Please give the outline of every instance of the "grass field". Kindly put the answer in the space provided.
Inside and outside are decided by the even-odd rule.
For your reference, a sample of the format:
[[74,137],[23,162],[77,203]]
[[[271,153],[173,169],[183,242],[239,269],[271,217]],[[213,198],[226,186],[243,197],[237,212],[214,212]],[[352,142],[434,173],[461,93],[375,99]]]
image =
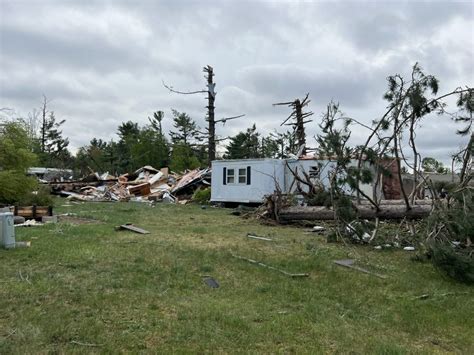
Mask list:
[[[59,200],[56,213],[73,212],[80,216],[96,218],[97,223],[78,223],[74,219],[41,227],[16,229],[17,240],[31,240],[30,249],[0,250],[0,353],[112,353],[123,352],[196,353],[209,352],[232,353],[366,353],[392,354],[415,353],[474,353],[474,289],[447,279],[429,264],[410,261],[411,253],[402,251],[376,251],[369,247],[327,244],[324,237],[305,233],[303,228],[284,226],[269,226],[230,215],[230,210],[187,205],[158,205],[154,207],[131,203],[94,203],[60,207],[67,200]],[[334,265],[333,259],[354,258],[362,266],[388,276],[384,279]],[[293,273],[310,273],[308,278],[293,279],[278,272],[234,258],[232,254],[248,257]],[[151,231],[147,236],[113,229],[115,225],[130,222]],[[213,277],[220,283],[220,288],[210,288],[202,281],[205,274]],[[273,242],[247,239],[248,232],[273,238]]]

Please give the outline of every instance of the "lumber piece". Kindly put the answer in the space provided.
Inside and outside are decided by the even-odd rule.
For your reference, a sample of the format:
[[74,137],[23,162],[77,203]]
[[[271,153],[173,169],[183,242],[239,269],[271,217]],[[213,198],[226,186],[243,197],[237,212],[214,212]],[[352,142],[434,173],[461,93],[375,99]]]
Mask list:
[[357,266],[354,265],[354,260],[350,259],[343,259],[341,260],[335,260],[334,263],[340,266],[353,269],[361,272],[373,275],[380,278],[385,279],[386,277],[387,276],[383,275],[373,272],[370,271],[361,267]]
[[[385,219],[401,219],[405,218],[410,219],[417,219],[426,217],[430,214],[432,207],[429,205],[416,205],[407,211],[405,206],[401,205],[395,205],[391,206],[387,205],[381,207],[380,211],[377,212],[372,206],[358,205],[357,210],[359,217],[370,219],[376,218]],[[321,206],[294,206],[280,210],[279,215],[280,220],[288,221],[295,220],[334,220],[334,209]]]
[[128,224],[121,225],[117,227],[116,226],[116,230],[127,230],[132,231],[136,233],[143,234],[150,234],[150,232],[141,228],[137,227],[132,224],[128,223]]
[[233,257],[242,260],[246,261],[253,264],[267,268],[272,270],[277,271],[285,275],[294,278],[303,277],[307,277],[310,275],[307,273],[290,273],[288,272],[274,267],[255,260],[240,256],[233,254],[231,254]]
[[265,237],[254,235],[256,234],[249,233],[248,232],[247,237],[251,239],[255,239],[265,241],[273,241],[273,239]]

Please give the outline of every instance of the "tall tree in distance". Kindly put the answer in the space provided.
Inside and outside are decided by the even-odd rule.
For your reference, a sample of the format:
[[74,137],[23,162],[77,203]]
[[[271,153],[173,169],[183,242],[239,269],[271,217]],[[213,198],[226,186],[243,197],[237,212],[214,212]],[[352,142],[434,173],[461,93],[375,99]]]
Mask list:
[[65,122],[65,120],[57,121],[54,112],[50,111],[47,119],[43,121],[43,124],[41,128],[41,146],[42,150],[40,156],[41,163],[48,165],[51,167],[66,168],[70,166],[72,157],[68,150],[69,142],[69,138],[64,138],[60,128]]
[[157,111],[153,113],[153,118],[148,117],[148,119],[152,128],[156,130],[160,135],[163,135],[162,128],[162,121],[164,117],[164,112],[162,111]]
[[235,136],[230,138],[230,142],[228,144],[226,148],[226,153],[224,156],[225,159],[243,159],[258,158],[262,157],[260,146],[260,134],[257,132],[255,123],[244,132],[240,132]]
[[137,123],[131,121],[127,121],[122,123],[118,128],[118,132],[119,140],[117,144],[117,151],[118,165],[119,171],[124,172],[129,172],[135,169],[137,167],[133,164],[132,157],[132,146],[136,143],[140,131]]
[[294,152],[298,151],[298,143],[294,132],[288,131],[282,133],[278,132],[270,133],[270,136],[278,147],[278,151],[276,157],[279,158],[286,158]]
[[182,171],[186,169],[192,169],[201,165],[196,153],[202,139],[202,135],[195,121],[185,113],[181,113],[173,109],[173,126],[175,130],[168,132],[171,138],[172,144],[171,162],[170,166],[173,171]]
[[40,112],[41,120],[39,130],[39,143],[35,150],[39,157],[40,164],[50,167],[63,168],[70,168],[73,164],[73,158],[68,149],[69,143],[68,138],[64,138],[61,128],[66,121],[65,119],[57,121],[54,111],[48,111],[47,106],[49,102],[46,96],[43,94],[43,100]]
[[197,141],[201,141],[201,133],[199,132],[199,128],[194,120],[190,116],[185,113],[181,113],[173,108],[173,126],[175,129],[175,131],[170,131],[169,134],[173,143],[182,143],[185,145],[190,145]]
[[431,172],[443,174],[450,172],[448,168],[444,167],[443,163],[431,157],[426,157],[422,159],[422,170],[425,172]]

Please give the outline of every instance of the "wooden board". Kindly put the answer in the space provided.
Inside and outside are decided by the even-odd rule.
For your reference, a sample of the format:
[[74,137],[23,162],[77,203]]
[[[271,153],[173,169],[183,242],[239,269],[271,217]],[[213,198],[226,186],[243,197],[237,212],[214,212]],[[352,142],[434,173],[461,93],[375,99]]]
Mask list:
[[144,234],[150,234],[150,232],[135,226],[132,224],[126,224],[118,226],[118,229],[123,229],[135,232],[135,233]]

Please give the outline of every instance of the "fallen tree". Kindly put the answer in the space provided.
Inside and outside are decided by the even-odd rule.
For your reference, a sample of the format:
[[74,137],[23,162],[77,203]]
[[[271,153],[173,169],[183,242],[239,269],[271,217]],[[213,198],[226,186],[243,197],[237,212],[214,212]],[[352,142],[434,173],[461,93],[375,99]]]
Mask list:
[[[357,215],[357,217],[365,219],[373,219],[377,218],[384,219],[418,219],[426,217],[431,213],[432,207],[429,205],[414,205],[411,209],[407,211],[405,205],[380,205],[379,211],[368,205],[356,205],[354,209]],[[293,206],[279,210],[279,220],[287,222],[299,220],[335,220],[335,213],[333,208],[329,208],[322,206]]]

